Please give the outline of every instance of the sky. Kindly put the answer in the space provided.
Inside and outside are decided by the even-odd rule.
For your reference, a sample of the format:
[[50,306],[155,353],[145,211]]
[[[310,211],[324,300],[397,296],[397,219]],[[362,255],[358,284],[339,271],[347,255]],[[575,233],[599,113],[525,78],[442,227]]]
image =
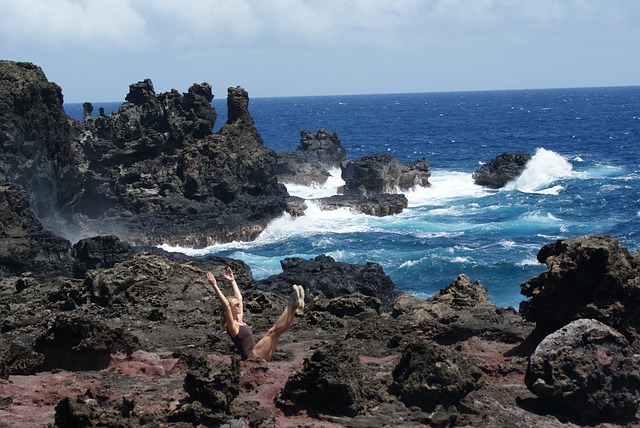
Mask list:
[[215,97],[225,99],[228,87],[243,86],[251,97],[267,97],[586,87],[640,85],[640,0],[42,0],[0,0],[0,59],[31,62],[41,67],[49,80],[61,86],[66,103],[123,101],[131,84],[150,78],[157,93],[175,90],[186,92],[193,83],[211,83]]

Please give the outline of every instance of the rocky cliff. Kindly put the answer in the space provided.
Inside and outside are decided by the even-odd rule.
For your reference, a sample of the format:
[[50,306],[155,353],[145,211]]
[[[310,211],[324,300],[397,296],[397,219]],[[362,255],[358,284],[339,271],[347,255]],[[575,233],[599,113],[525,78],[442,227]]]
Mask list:
[[168,243],[201,246],[211,242],[255,238],[271,219],[284,213],[288,194],[273,174],[276,161],[275,153],[265,147],[249,113],[247,92],[240,88],[229,88],[228,93],[228,120],[217,133],[211,132],[217,116],[211,104],[212,92],[209,84],[194,84],[184,95],[175,90],[157,95],[149,79],[131,85],[123,105],[111,115],[86,116],[84,121],[73,121],[64,113],[61,89],[48,81],[40,68],[31,64],[0,61],[0,67],[0,161],[0,180],[21,186],[27,193],[36,214],[49,229],[59,231],[71,239],[98,234],[115,234],[132,243]]

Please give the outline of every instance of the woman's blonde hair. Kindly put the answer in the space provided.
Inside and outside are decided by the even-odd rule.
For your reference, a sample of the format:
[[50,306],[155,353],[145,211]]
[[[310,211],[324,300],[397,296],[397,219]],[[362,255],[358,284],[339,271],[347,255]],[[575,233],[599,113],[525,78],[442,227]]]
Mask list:
[[[227,329],[227,321],[224,315],[224,311],[220,311],[220,330],[222,331],[226,331]],[[233,296],[227,296],[226,298],[228,303],[232,308],[235,303],[231,303],[237,301],[237,299]]]

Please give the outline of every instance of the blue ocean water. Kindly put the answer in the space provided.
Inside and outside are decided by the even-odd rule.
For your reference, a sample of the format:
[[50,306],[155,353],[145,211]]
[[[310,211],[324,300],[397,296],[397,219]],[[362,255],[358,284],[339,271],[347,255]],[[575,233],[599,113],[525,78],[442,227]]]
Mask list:
[[[433,187],[406,192],[410,207],[399,215],[380,218],[353,213],[347,210],[321,211],[311,200],[332,194],[341,183],[338,170],[326,185],[314,187],[288,186],[290,194],[304,197],[310,201],[305,217],[295,218],[285,215],[273,222],[256,241],[225,243],[198,250],[164,247],[196,255],[213,254],[245,260],[257,279],[281,272],[280,261],[286,257],[312,258],[323,253],[346,263],[378,262],[399,289],[425,299],[449,284],[461,272],[487,286],[491,300],[500,306],[517,306],[522,299],[518,285],[546,269],[535,259],[539,248],[558,239],[593,233],[613,235],[632,252],[640,252],[640,87],[567,89],[271,98],[251,98],[249,108],[265,144],[276,151],[292,151],[298,146],[300,130],[315,131],[321,128],[337,132],[351,160],[373,153],[390,152],[403,162],[424,158],[431,162]],[[480,165],[505,151],[524,151],[534,156],[521,177],[505,189],[493,190],[474,185],[471,175]],[[226,119],[226,99],[213,100],[219,115],[217,129]],[[64,105],[71,116],[81,117],[82,106]],[[107,114],[119,104],[104,104]]]

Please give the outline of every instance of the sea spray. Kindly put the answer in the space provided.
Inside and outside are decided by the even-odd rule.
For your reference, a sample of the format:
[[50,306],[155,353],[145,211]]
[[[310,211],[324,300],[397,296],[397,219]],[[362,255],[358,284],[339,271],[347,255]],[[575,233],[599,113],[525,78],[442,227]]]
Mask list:
[[535,155],[527,163],[525,169],[520,176],[505,186],[505,190],[518,190],[524,192],[547,194],[556,194],[564,188],[560,186],[547,187],[555,181],[572,176],[572,165],[562,156],[552,151],[542,148],[538,148]]

